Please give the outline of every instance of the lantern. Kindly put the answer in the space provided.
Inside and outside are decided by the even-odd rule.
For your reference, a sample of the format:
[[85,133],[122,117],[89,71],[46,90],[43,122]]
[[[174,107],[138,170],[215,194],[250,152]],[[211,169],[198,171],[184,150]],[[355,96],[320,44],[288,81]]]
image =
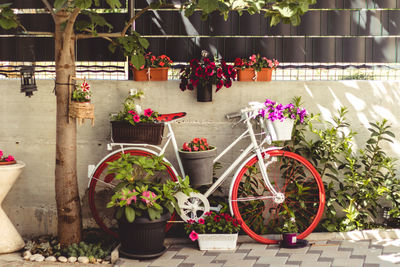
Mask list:
[[33,91],[37,91],[37,88],[35,78],[35,71],[34,66],[25,66],[20,69],[21,77],[21,93],[25,93],[25,95],[30,97],[33,95]]

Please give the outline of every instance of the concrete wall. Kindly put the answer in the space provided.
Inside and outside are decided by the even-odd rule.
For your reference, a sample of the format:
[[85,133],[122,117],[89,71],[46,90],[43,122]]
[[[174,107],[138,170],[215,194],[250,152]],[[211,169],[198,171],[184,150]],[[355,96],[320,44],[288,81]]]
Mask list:
[[[302,82],[292,82],[277,81],[266,83],[235,82],[231,88],[224,88],[214,95],[213,103],[196,103],[195,92],[180,92],[177,81],[159,82],[109,81],[93,80],[89,81],[93,90],[96,120],[93,128],[88,121],[82,126],[78,126],[78,175],[80,192],[82,199],[85,224],[90,224],[86,197],[87,179],[87,165],[96,163],[107,154],[106,145],[110,139],[109,114],[119,111],[121,104],[131,88],[143,89],[146,97],[141,102],[143,107],[150,107],[162,113],[185,111],[189,114],[182,120],[173,125],[179,145],[196,137],[206,137],[210,143],[221,148],[227,146],[242,129],[242,125],[232,128],[232,123],[223,118],[226,113],[234,112],[247,105],[248,101],[263,101],[268,98],[285,103],[289,103],[293,96],[301,96],[308,111],[321,114],[326,121],[341,105],[349,108],[348,118],[353,129],[359,133],[355,145],[362,146],[368,136],[368,121],[376,121],[385,118],[393,124],[393,132],[400,136],[400,82],[362,81]],[[1,80],[0,85],[0,148],[7,154],[11,154],[26,163],[26,168],[3,203],[3,207],[23,235],[35,235],[56,232],[56,221],[54,183],[55,142],[55,111],[54,80],[38,80],[38,90],[31,99],[19,92],[20,88],[19,80]],[[386,146],[389,155],[400,158],[400,143],[398,137],[393,143]],[[230,162],[237,153],[238,149],[223,158],[222,163]]]

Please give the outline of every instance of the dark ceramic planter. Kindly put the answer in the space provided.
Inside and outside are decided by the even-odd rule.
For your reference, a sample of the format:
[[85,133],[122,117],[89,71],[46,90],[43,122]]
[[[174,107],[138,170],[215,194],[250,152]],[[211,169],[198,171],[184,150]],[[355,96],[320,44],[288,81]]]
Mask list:
[[171,217],[169,213],[164,213],[160,219],[152,221],[146,217],[137,217],[133,223],[129,223],[124,216],[118,221],[118,231],[121,244],[119,251],[122,256],[130,258],[141,259],[147,259],[159,257],[167,250],[164,245],[165,233],[165,229],[167,221]]
[[292,246],[296,245],[297,241],[297,234],[295,233],[283,233],[282,236],[282,245],[286,247],[288,246]]
[[182,151],[180,149],[179,154],[184,168],[185,174],[189,176],[191,186],[196,186],[207,185],[212,183],[213,171],[213,161],[217,153],[216,148],[212,148],[214,149],[203,151],[194,152]]
[[212,85],[211,83],[203,85],[204,84],[200,83],[197,86],[197,101],[200,102],[212,102]]

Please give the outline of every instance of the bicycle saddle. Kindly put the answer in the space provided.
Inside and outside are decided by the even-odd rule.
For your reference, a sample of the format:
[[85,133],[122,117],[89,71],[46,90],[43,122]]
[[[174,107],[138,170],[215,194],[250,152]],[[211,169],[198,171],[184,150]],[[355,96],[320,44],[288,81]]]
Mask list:
[[180,112],[176,113],[166,114],[161,114],[155,119],[160,122],[165,122],[172,121],[177,119],[182,118],[186,116],[186,112]]

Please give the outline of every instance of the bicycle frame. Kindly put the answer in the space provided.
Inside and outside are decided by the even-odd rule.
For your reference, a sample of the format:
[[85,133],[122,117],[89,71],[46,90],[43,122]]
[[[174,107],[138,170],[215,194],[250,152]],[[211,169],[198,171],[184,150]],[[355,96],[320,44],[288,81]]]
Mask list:
[[[268,178],[266,167],[263,163],[262,149],[261,146],[267,140],[267,134],[259,145],[257,142],[251,121],[251,118],[247,112],[243,112],[247,129],[227,147],[214,159],[213,163],[217,162],[222,157],[229,151],[238,144],[240,140],[248,136],[250,137],[251,142],[238,157],[221,175],[210,187],[204,194],[207,199],[223,182],[234,169],[253,151],[254,151],[259,160],[259,166],[265,183],[274,197],[277,193],[275,189],[271,184]],[[167,140],[162,147],[143,143],[134,144],[130,143],[113,143],[109,144],[108,149],[111,150],[113,146],[120,146],[123,153],[125,149],[138,148],[146,149],[150,147],[149,151],[153,152],[159,156],[164,154],[171,141],[174,151],[176,160],[177,160],[181,176],[185,178],[185,174],[181,160],[178,152],[179,150],[174,133],[170,122],[164,122],[168,129]],[[278,149],[275,147],[271,147],[265,150]],[[179,175],[173,167],[171,166],[174,171]]]

